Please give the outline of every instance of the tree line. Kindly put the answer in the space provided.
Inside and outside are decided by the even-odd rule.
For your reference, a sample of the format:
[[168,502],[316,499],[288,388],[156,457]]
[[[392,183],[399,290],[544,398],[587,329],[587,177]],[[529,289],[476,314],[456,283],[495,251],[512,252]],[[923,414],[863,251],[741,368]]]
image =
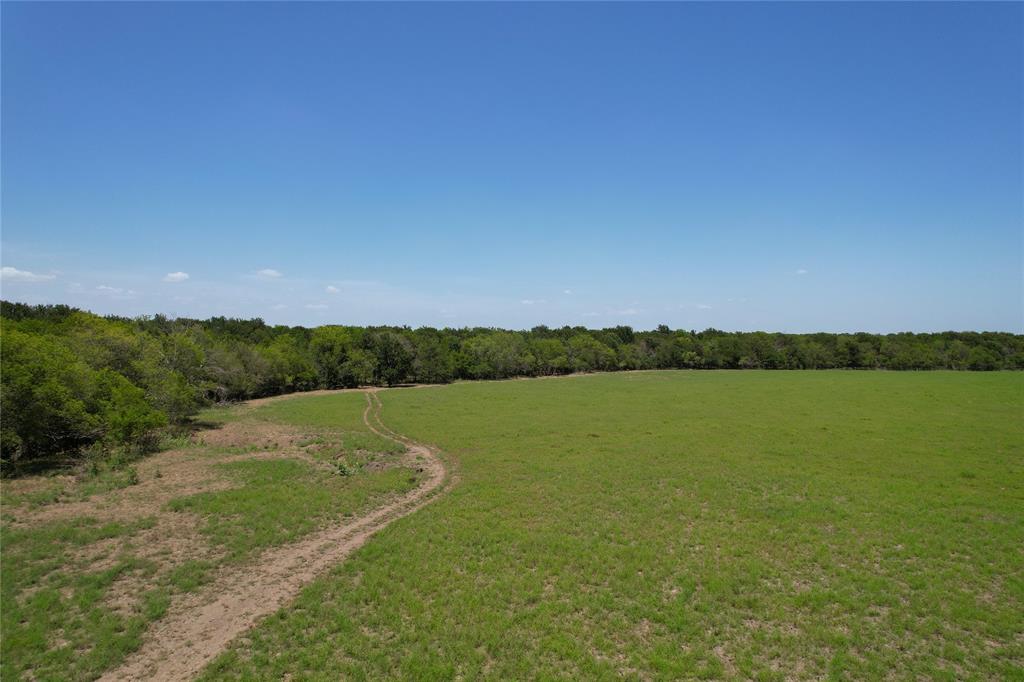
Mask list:
[[333,325],[310,328],[267,324],[261,319],[139,317],[99,316],[64,305],[35,306],[4,301],[0,303],[0,435],[3,469],[21,461],[78,453],[88,448],[152,448],[164,427],[183,424],[204,405],[312,389],[557,375],[577,372],[652,369],[796,369],[979,370],[1024,369],[1024,336],[998,332],[806,334],[673,330],[663,325],[652,331],[637,331],[625,325],[596,330],[579,327],[537,327],[525,332],[490,328],[368,327]]

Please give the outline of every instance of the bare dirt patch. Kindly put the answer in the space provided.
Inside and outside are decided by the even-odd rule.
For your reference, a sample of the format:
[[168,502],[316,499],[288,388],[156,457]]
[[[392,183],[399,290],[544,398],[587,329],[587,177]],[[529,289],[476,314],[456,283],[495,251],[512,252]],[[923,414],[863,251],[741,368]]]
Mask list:
[[197,441],[203,445],[228,448],[234,447],[257,448],[262,449],[271,448],[282,449],[294,447],[303,437],[302,432],[286,425],[255,421],[238,421],[228,423],[217,429],[203,432],[197,436]]

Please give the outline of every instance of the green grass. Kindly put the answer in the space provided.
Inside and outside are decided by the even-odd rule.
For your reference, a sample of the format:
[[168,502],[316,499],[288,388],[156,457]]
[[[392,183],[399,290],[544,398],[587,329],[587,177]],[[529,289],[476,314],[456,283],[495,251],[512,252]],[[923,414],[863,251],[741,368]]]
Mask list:
[[357,432],[367,432],[366,426],[363,421],[363,414],[367,404],[365,394],[361,392],[343,392],[326,395],[297,396],[270,401],[256,408],[252,413],[255,418],[297,426],[319,427]]
[[[244,565],[260,549],[296,540],[336,519],[380,504],[386,496],[413,488],[414,472],[407,468],[374,469],[362,466],[404,449],[369,432],[361,420],[366,397],[346,394],[310,399],[316,407],[313,420],[295,424],[288,410],[280,410],[275,403],[253,411],[234,406],[214,414],[222,421],[253,418],[302,426],[308,433],[315,455],[327,461],[341,456],[351,465],[352,475],[342,476],[298,459],[253,459],[220,464],[218,470],[235,485],[230,489],[198,494],[173,500],[163,515],[186,509],[201,515],[201,538],[210,545],[205,559],[190,559],[172,568],[138,557],[136,532],[157,522],[152,518],[139,518],[118,523],[104,523],[85,517],[28,525],[32,510],[71,501],[96,503],[98,511],[109,508],[109,497],[138,480],[135,468],[113,458],[90,460],[74,477],[40,481],[19,494],[9,492],[18,485],[5,483],[0,536],[0,679],[91,680],[120,663],[126,655],[138,647],[147,628],[164,615],[175,595],[201,588],[220,565],[227,562]],[[131,606],[115,610],[108,599],[119,580],[130,578],[139,589],[128,595]],[[212,458],[255,452],[259,447],[218,448],[196,446],[196,453]]]
[[[331,679],[716,679],[1022,679],[1024,668],[1024,374],[1009,374],[837,372],[657,372],[473,384],[383,392],[384,422],[397,431],[441,447],[459,462],[459,485],[434,503],[389,527],[331,574],[305,590],[294,606],[271,618],[208,667],[206,679],[277,679],[285,675]],[[296,398],[287,407],[301,414],[304,400]]]
[[241,419],[244,413],[239,404],[221,404],[214,407],[209,407],[201,410],[199,414],[193,418],[193,423],[200,426],[205,426],[214,427]]
[[162,614],[148,606],[153,597],[147,596],[147,608],[143,613],[126,616],[117,613],[104,604],[103,597],[116,579],[130,572],[152,573],[154,566],[126,554],[115,557],[102,568],[96,569],[75,560],[73,551],[103,540],[127,536],[152,524],[152,519],[142,519],[132,524],[100,523],[88,517],[70,521],[58,522],[31,529],[6,530],[3,535],[2,560],[2,667],[4,679],[19,679],[23,671],[31,669],[36,679],[76,679],[91,678],[117,661],[137,646],[147,623]]
[[25,507],[33,509],[61,502],[81,501],[96,495],[101,494],[135,485],[138,481],[138,473],[134,467],[125,463],[100,459],[87,462],[78,466],[73,479],[69,482],[61,478],[53,477],[38,489],[30,492],[12,493],[5,491],[3,502],[6,507]]
[[247,559],[253,551],[296,540],[332,519],[350,515],[374,505],[386,494],[404,492],[415,487],[416,477],[410,469],[398,468],[346,477],[311,467],[308,463],[293,459],[231,462],[220,466],[240,484],[228,490],[200,493],[171,501],[170,508],[175,511],[187,510],[199,513],[207,520],[202,530],[214,545],[223,548],[232,562]]
[[398,453],[403,451],[404,447],[370,432],[363,421],[363,413],[367,404],[365,394],[357,392],[326,395],[302,396],[272,401],[258,407],[251,414],[251,418],[316,430],[318,434],[334,436],[341,448],[351,451],[362,450],[385,453]]
[[[343,476],[334,471],[317,469],[298,459],[262,460],[233,462],[220,466],[239,485],[228,490],[196,494],[171,501],[170,508],[175,511],[189,510],[201,514],[206,520],[203,531],[214,545],[224,549],[230,561],[244,560],[257,550],[296,540],[332,519],[352,515],[378,503],[384,494],[406,492],[416,486],[416,475],[408,468],[392,468],[371,472],[363,467],[381,456],[402,453],[405,447],[370,432],[361,418],[367,403],[364,393],[338,393],[274,400],[247,412],[244,407],[216,408],[201,415],[202,420],[223,422],[239,419],[263,421],[303,428],[310,435],[298,443],[311,456],[325,462],[345,462],[345,470],[357,476]],[[228,448],[210,449],[220,453]]]

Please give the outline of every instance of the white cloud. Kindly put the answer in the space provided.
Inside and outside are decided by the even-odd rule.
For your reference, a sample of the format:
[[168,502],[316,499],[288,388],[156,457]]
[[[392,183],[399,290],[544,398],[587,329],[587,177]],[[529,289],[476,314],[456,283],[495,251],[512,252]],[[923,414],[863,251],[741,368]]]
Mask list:
[[32,282],[39,282],[52,280],[56,278],[56,275],[48,274],[37,274],[29,271],[19,270],[13,267],[5,266],[0,269],[0,279],[7,281]]
[[803,275],[808,274],[808,270],[801,268],[796,271],[797,276],[798,275]]
[[580,314],[583,317],[597,317],[601,316],[601,314],[597,312],[588,312]]
[[118,287],[114,287],[106,285],[98,285],[95,289],[98,293],[116,298],[128,298],[133,296],[137,293],[133,290]]
[[524,299],[519,302],[523,305],[527,305],[528,306],[538,304],[542,304],[546,303],[546,299]]
[[570,289],[566,289],[562,292],[566,295],[573,295],[573,291]]
[[262,269],[256,272],[256,276],[266,279],[277,279],[283,277],[283,273],[274,269],[266,268],[268,269]]
[[272,306],[272,309],[277,310],[282,310],[287,308],[288,307],[286,304],[280,303]]
[[173,282],[171,283],[181,282],[189,279],[189,274],[181,271],[177,271],[166,274],[163,279],[164,282]]
[[339,288],[332,285],[328,285],[325,289],[326,292],[331,294],[335,294],[340,293],[340,289]]
[[328,308],[328,305],[324,304],[319,304],[309,303],[304,306],[306,309],[317,310],[324,310]]
[[635,315],[640,312],[638,309],[630,307],[631,308],[627,308],[614,311],[616,315]]
[[699,303],[701,304],[697,304],[696,308],[703,310],[708,310],[712,309],[712,306],[707,304]]

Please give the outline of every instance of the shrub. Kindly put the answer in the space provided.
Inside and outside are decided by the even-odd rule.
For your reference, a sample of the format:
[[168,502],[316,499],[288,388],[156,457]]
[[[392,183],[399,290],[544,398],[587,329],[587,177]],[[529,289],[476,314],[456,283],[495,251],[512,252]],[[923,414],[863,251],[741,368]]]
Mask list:
[[97,384],[97,394],[101,417],[106,430],[106,439],[113,444],[126,445],[138,445],[148,433],[167,424],[167,416],[149,405],[143,390],[133,385],[121,375],[109,370],[104,370],[99,373]]

